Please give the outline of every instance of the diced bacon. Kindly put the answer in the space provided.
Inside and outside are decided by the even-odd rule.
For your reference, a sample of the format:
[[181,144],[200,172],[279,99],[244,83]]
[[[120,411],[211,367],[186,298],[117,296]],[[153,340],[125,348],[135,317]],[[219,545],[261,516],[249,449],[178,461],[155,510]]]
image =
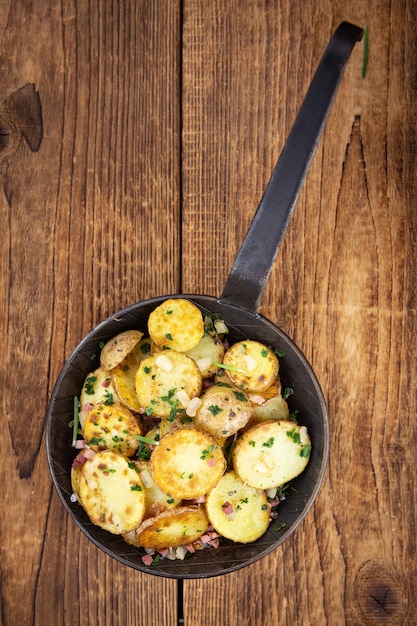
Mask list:
[[218,548],[219,546],[219,538],[215,538],[215,539],[210,540],[210,545],[214,548]]
[[250,402],[251,402],[255,404],[261,405],[265,403],[265,398],[259,395],[250,395],[249,398]]
[[145,554],[146,555],[142,556],[142,561],[146,566],[150,566],[151,565],[153,561],[153,557],[151,555]]
[[92,458],[96,453],[94,450],[87,446],[85,446],[85,447],[83,450],[83,456],[87,458],[88,459]]
[[215,459],[209,458],[207,462],[207,464],[210,466],[208,467],[213,467],[215,464]]
[[165,557],[168,553],[169,552],[169,548],[162,548],[164,549],[159,549],[158,552],[161,556]]
[[102,383],[102,387],[106,388],[110,386],[111,382],[112,381],[108,378],[109,379],[105,379]]
[[185,545],[185,548],[191,553],[195,553],[195,549],[193,543],[189,543]]
[[230,502],[226,502],[222,505],[222,509],[226,516],[227,515],[232,515],[234,511],[232,504]]
[[211,540],[211,538],[208,534],[204,534],[200,537],[200,541],[204,544],[209,544]]
[[88,413],[93,407],[94,405],[91,403],[85,403],[82,409],[84,413],[85,412]]
[[74,446],[77,449],[82,449],[84,448],[86,444],[85,440],[81,439],[75,441]]

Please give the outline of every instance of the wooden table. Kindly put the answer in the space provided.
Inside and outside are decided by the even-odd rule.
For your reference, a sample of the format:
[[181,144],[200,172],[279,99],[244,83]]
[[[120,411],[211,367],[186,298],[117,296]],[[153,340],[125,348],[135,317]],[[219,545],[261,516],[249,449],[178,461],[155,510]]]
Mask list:
[[[0,165],[4,189],[1,193],[1,333],[5,348],[1,372],[1,625],[183,625],[187,626],[417,624],[416,518],[417,276],[417,89],[416,76],[417,6],[412,0],[382,1],[148,0],[100,1],[3,0],[0,9]],[[87,540],[66,513],[53,488],[45,454],[44,419],[52,387],[66,358],[85,334],[100,321],[129,304],[152,296],[183,292],[219,295],[325,45],[342,19],[369,28],[369,64],[362,78],[363,44],[357,44],[262,299],[260,311],[290,335],[313,365],[328,402],[331,429],[330,460],[324,484],[312,510],[297,531],[274,553],[249,567],[223,577],[179,582],[143,574],[114,561]]]

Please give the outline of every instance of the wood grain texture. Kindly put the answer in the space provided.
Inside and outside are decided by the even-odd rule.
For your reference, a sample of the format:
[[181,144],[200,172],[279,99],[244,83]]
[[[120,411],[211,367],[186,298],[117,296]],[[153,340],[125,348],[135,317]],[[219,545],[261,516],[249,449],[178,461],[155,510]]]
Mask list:
[[[349,0],[250,0],[132,0],[92,1],[8,0],[0,6],[0,209],[3,232],[0,245],[0,325],[5,351],[1,364],[0,460],[4,477],[0,513],[0,626],[178,624],[177,581],[139,574],[98,551],[70,521],[50,482],[42,430],[48,399],[64,360],[90,328],[124,306],[147,297],[177,292],[219,295],[321,55],[335,27],[344,19],[369,27],[370,53],[366,78],[361,79],[362,44],[355,49],[266,288],[260,310],[294,339],[312,364],[325,393],[331,421],[331,455],[326,479],[315,505],[297,532],[271,555],[245,569],[221,578],[184,581],[184,626],[230,626],[417,624],[417,576],[415,486],[417,331],[417,89],[416,76],[417,6],[415,0]],[[27,142],[8,99],[26,84],[33,85],[41,99],[43,132],[38,150]]]
[[89,544],[66,515],[52,488],[42,441],[45,411],[52,386],[66,357],[90,328],[125,305],[154,294],[179,290],[179,198],[180,6],[178,2],[49,2],[10,1],[8,11],[1,14],[0,72],[2,89],[0,97],[6,98],[27,82],[33,83],[41,96],[44,133],[39,152],[33,153],[22,142],[1,171],[10,202],[1,192],[0,207],[4,233],[1,244],[1,332],[6,350],[1,369],[2,407],[0,458],[9,478],[2,494],[1,527],[1,604],[3,625],[60,624],[176,623],[177,588],[174,581],[152,580],[152,591],[165,598],[165,603],[141,602],[149,592],[149,578],[116,563]]
[[[415,36],[416,24],[415,3],[358,3],[290,3],[242,2],[214,3],[203,9],[192,2],[184,3],[184,93],[191,108],[184,107],[184,143],[183,166],[184,210],[183,283],[189,288],[195,280],[209,293],[220,294],[226,277],[328,38],[342,18],[369,27],[370,59],[365,79],[361,78],[363,47],[355,50],[266,289],[260,310],[291,336],[309,358],[325,391],[331,419],[331,454],[327,479],[311,514],[291,539],[263,562],[219,580],[185,582],[186,623],[202,625],[238,624],[416,624],[415,506],[414,427],[416,396],[415,294],[416,288],[415,134],[416,130]],[[198,241],[199,259],[192,267],[187,254],[191,240]],[[205,600],[218,597],[216,607]]]

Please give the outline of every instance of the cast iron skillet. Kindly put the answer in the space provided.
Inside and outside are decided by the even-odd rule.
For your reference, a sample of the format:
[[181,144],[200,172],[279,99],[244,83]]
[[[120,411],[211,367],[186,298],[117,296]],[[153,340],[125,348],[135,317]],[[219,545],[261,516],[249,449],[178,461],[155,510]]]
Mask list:
[[156,566],[145,566],[141,559],[143,552],[130,546],[119,537],[109,533],[92,524],[79,504],[71,502],[71,464],[76,452],[71,446],[71,430],[69,424],[73,418],[73,398],[79,396],[85,377],[99,365],[99,344],[106,341],[121,331],[134,328],[146,330],[148,316],[155,307],[169,297],[179,298],[184,295],[162,296],[129,306],[101,323],[84,338],[66,362],[54,387],[46,418],[46,444],[49,467],[55,487],[63,503],[78,526],[94,544],[119,561],[138,570],[156,575],[181,579],[210,577],[231,572],[253,563],[272,551],[292,534],[307,514],[319,491],[327,464],[329,444],[328,414],[322,392],[310,364],[286,334],[256,311],[272,265],[329,112],[345,67],[355,43],[361,39],[363,30],[344,21],[335,32],[323,56],[285,146],[227,280],[221,298],[201,295],[186,295],[193,302],[203,311],[218,312],[229,328],[231,342],[249,338],[258,340],[286,353],[280,360],[280,375],[283,387],[291,387],[295,392],[289,400],[290,410],[298,410],[300,423],[307,426],[312,440],[312,451],[308,467],[292,484],[294,489],[279,507],[279,522],[273,520],[265,536],[250,544],[238,544],[225,540],[218,549],[203,550],[182,561],[163,560]]

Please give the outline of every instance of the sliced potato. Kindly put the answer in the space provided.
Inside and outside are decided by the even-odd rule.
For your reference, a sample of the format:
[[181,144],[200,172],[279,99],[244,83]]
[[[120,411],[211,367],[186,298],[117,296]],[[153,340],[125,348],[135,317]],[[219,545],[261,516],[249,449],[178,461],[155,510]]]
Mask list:
[[261,392],[266,390],[277,379],[279,368],[278,358],[270,348],[260,342],[252,340],[245,340],[232,345],[226,352],[222,363],[227,367],[226,372],[233,384],[243,389],[254,392]]
[[170,494],[174,497],[182,499],[192,499],[197,498],[205,494],[216,485],[226,468],[226,461],[222,450],[215,438],[209,434],[193,428],[182,427],[173,431],[162,438],[159,445],[153,451],[150,463],[153,477],[155,481],[163,491]]
[[256,540],[266,532],[270,519],[270,508],[265,492],[242,483],[233,471],[228,471],[206,497],[206,510],[210,523],[220,535],[237,542],[246,543]]
[[116,403],[111,406],[107,406],[103,403],[98,403],[89,411],[86,417],[83,431],[84,437],[87,443],[93,450],[97,451],[105,449],[109,449],[117,451],[128,457],[134,456],[138,448],[139,442],[137,437],[141,435],[142,431],[139,423],[130,410],[120,403]]
[[218,337],[213,336],[206,334],[201,339],[197,345],[190,350],[186,351],[187,356],[191,357],[197,364],[201,372],[203,378],[210,378],[217,372],[217,366],[212,363],[221,363],[224,356],[224,346]]
[[306,428],[298,425],[291,421],[281,420],[265,421],[250,428],[237,439],[232,458],[234,469],[241,481],[250,486],[261,489],[268,489],[280,486],[299,475],[305,468],[308,463],[311,449],[311,442]]
[[144,358],[146,358],[150,355],[151,345],[151,341],[148,337],[139,341],[122,362],[111,371],[111,377],[113,385],[116,390],[121,402],[130,409],[136,412],[140,412],[142,408],[137,396],[135,386],[135,376],[136,372]]
[[257,423],[274,419],[275,420],[288,420],[290,414],[287,402],[281,395],[278,395],[264,401],[264,403],[258,405],[257,403],[252,404],[252,416],[248,423],[248,427]]
[[135,463],[142,481],[145,487],[146,495],[146,508],[144,516],[144,519],[155,516],[162,512],[176,507],[181,503],[181,499],[174,498],[170,495],[163,492],[155,482],[152,476],[149,463],[144,461],[136,461]]
[[114,534],[120,534],[130,531],[141,523],[145,512],[146,504],[146,495],[144,487],[137,470],[125,456],[113,451],[105,450],[98,453],[83,464],[79,484],[79,495],[82,504],[91,521],[102,528]]
[[128,330],[120,333],[108,341],[102,348],[100,356],[100,365],[104,370],[109,371],[121,363],[133,349],[143,336],[143,332],[136,330]]
[[157,417],[174,419],[179,408],[184,412],[184,408],[176,394],[180,392],[185,394],[190,399],[200,395],[202,387],[202,379],[201,374],[195,362],[184,354],[172,350],[155,354],[143,360],[135,376],[135,388],[141,406],[145,408],[146,412]]
[[100,367],[88,374],[85,380],[80,395],[80,402],[79,423],[83,429],[86,415],[96,403],[103,402],[108,405],[112,405],[119,400],[117,393],[112,383],[110,374],[102,368]]
[[240,429],[244,427],[251,417],[252,411],[252,407],[246,394],[238,388],[218,385],[212,385],[201,396],[202,403],[200,407],[197,411],[194,420],[196,426],[218,438],[223,438],[234,434]]
[[197,506],[182,506],[163,512],[151,519],[146,520],[135,532],[137,540],[137,545],[158,550],[171,547],[176,547],[180,545],[186,545],[196,540],[204,534],[208,528],[209,522],[205,510]]
[[159,346],[175,350],[180,352],[184,352],[196,346],[204,334],[204,323],[202,314],[198,307],[188,300],[181,298],[176,299],[168,299],[153,310],[149,316],[148,323],[148,329],[151,339]]

